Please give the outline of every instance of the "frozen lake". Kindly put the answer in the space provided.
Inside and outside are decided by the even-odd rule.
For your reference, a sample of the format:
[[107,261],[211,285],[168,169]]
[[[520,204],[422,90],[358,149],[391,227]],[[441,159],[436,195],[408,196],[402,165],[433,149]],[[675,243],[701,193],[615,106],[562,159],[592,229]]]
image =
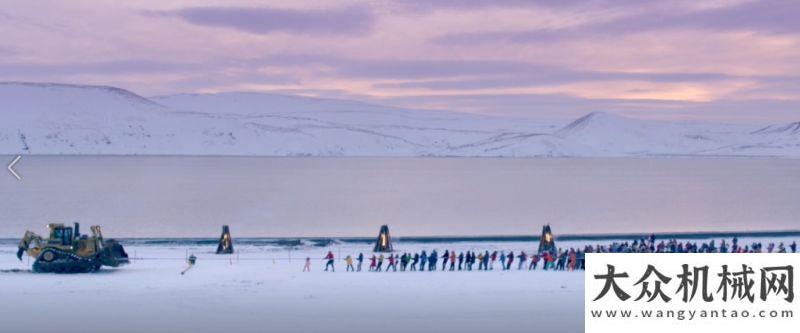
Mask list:
[[538,233],[542,224],[552,223],[555,233],[608,233],[696,231],[737,231],[798,229],[800,221],[800,160],[768,159],[511,159],[433,158],[302,158],[214,157],[121,157],[25,156],[16,168],[24,177],[21,183],[4,171],[0,181],[0,237],[20,237],[27,228],[41,233],[45,222],[78,222],[103,225],[109,237],[215,237],[221,224],[230,224],[235,236],[317,236],[321,237],[374,236],[380,224],[389,224],[397,236],[464,235],[526,235]]

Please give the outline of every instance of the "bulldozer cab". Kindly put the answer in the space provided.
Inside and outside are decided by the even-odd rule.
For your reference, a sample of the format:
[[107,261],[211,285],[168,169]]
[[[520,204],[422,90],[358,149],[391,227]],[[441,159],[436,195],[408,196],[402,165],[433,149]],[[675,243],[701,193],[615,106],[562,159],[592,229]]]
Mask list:
[[50,232],[49,238],[47,241],[48,245],[63,246],[72,246],[73,236],[73,229],[62,224],[48,224],[48,228]]

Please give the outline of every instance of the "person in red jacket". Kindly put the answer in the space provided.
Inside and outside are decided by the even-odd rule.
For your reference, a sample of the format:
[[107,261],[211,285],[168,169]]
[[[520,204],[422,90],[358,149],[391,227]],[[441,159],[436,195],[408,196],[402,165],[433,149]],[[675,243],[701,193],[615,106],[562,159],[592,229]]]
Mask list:
[[535,254],[531,256],[531,262],[528,268],[530,270],[535,270],[540,259],[539,255]]
[[388,257],[388,265],[386,269],[386,272],[388,272],[390,268],[395,272],[396,272],[396,258],[395,256],[390,254]]
[[334,260],[334,256],[332,252],[330,250],[327,255],[323,258],[327,260],[327,262],[325,270],[326,272],[330,268],[332,272],[335,272]]
[[304,264],[303,272],[310,272],[311,270],[311,258],[309,257],[307,257],[305,261],[305,266]]
[[371,272],[376,270],[377,266],[377,258],[373,253],[373,255],[370,259],[370,263],[369,270]]
[[576,266],[577,260],[576,251],[575,253],[574,249],[570,249],[569,254],[569,269],[570,271],[574,271]]
[[550,265],[553,260],[553,258],[549,251],[547,251],[542,254],[543,261],[544,259],[543,266],[543,270],[548,270],[548,269]]

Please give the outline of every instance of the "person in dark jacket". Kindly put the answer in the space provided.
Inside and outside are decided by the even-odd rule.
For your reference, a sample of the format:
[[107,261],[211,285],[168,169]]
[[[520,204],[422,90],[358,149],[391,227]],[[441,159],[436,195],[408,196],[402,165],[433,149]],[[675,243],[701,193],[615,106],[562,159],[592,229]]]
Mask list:
[[423,250],[420,255],[420,262],[419,271],[424,271],[427,263],[428,257],[427,253]]
[[449,254],[449,250],[446,250],[442,257],[441,256],[443,264],[442,267],[442,271],[445,271],[447,266],[450,255]]
[[523,270],[524,266],[527,261],[527,255],[523,250],[518,256],[519,262],[518,266],[518,270]]
[[408,263],[408,257],[407,253],[403,253],[400,258],[400,271],[403,272],[405,271]]
[[382,254],[378,257],[377,266],[374,272],[381,272],[382,270],[382,266],[385,258],[383,254]]
[[464,254],[462,251],[458,256],[458,271],[462,271],[462,265],[464,261]]
[[502,251],[500,257],[500,263],[502,270],[506,270],[506,256],[504,251]]
[[413,260],[410,266],[410,270],[408,271],[416,271],[416,268],[418,263],[420,259],[420,257],[419,253],[415,253],[413,259]]
[[507,257],[508,262],[507,263],[506,270],[511,270],[511,266],[514,260],[514,256],[515,258],[513,251],[511,251]]
[[485,250],[483,261],[484,270],[489,270],[489,265],[490,255],[488,249],[486,252]]
[[558,254],[556,260],[557,260],[556,265],[556,270],[564,270],[565,268],[566,256],[566,252],[559,249]]
[[358,257],[357,258],[357,263],[358,261],[357,267],[357,271],[360,272],[361,272],[362,268],[362,264],[364,259],[364,257],[363,253],[359,253]]
[[429,258],[429,271],[436,271],[437,268],[438,254],[436,250],[433,250],[430,255]]

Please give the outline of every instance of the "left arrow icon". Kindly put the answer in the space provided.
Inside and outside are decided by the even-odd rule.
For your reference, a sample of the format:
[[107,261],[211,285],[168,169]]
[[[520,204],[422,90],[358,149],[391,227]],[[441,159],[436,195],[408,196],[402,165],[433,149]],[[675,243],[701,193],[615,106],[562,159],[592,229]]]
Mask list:
[[21,176],[14,170],[14,167],[19,161],[22,157],[23,156],[16,156],[16,158],[7,166],[7,170],[16,178],[20,181],[22,180]]

